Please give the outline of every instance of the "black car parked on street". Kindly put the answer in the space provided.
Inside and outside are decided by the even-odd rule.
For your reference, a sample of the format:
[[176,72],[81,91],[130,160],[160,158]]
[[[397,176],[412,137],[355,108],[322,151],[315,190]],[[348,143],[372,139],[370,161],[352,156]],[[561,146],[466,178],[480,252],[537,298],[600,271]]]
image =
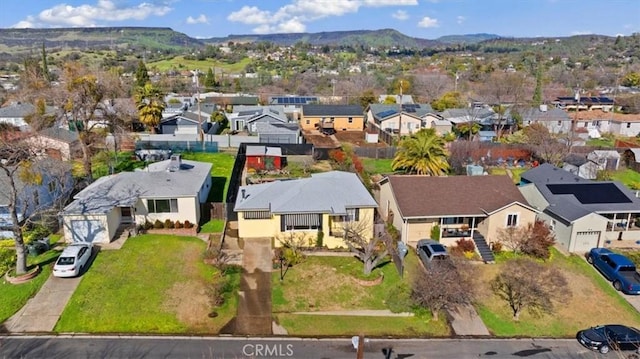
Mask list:
[[640,330],[635,328],[617,324],[612,324],[608,325],[602,325],[579,331],[576,335],[576,339],[584,346],[589,349],[598,351],[603,354],[607,353],[611,350],[631,350],[640,353]]

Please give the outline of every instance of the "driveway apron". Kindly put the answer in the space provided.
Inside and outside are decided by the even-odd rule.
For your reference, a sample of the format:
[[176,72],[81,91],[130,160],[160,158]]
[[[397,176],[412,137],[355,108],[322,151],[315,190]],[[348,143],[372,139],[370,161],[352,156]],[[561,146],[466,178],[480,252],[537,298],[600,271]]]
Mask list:
[[239,296],[239,300],[234,332],[238,335],[272,335],[272,319],[271,312],[272,308],[271,291],[272,253],[271,242],[271,238],[259,238],[245,241],[243,257],[243,268]]
[[80,282],[81,277],[69,278],[59,278],[51,275],[36,295],[28,301],[24,307],[4,323],[6,330],[10,332],[52,332],[67,303]]

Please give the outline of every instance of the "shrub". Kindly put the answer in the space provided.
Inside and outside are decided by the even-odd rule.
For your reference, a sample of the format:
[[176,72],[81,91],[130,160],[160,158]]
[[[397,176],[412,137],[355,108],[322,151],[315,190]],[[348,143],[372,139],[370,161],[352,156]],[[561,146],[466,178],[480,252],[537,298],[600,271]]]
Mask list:
[[502,252],[503,248],[503,244],[501,242],[497,241],[491,244],[491,248],[493,252],[493,253],[497,254]]
[[183,223],[180,221],[176,221],[174,225],[174,228],[179,229],[184,227]]
[[164,224],[160,220],[156,219],[153,225],[153,228],[157,229],[161,229],[164,228]]
[[431,228],[431,230],[430,235],[431,239],[438,241],[440,240],[440,226],[438,225],[436,225]]
[[323,247],[323,244],[324,232],[320,231],[317,234],[317,236],[315,246],[318,247]]
[[0,248],[14,248],[15,246],[15,241],[12,239],[0,239]]
[[458,255],[461,255],[467,258],[473,257],[473,255],[475,252],[475,245],[472,239],[467,239],[463,238],[456,241],[456,245],[451,249],[451,253]]
[[10,270],[15,264],[16,260],[16,256],[15,251],[3,248],[0,248],[0,275],[2,275]]
[[173,229],[174,227],[174,222],[169,219],[166,219],[163,224],[163,227],[167,229]]
[[146,220],[143,226],[143,229],[147,230],[150,229],[154,228],[154,224],[147,220]]
[[185,228],[189,229],[194,227],[194,223],[193,225],[190,221],[186,220],[184,222],[184,228]]
[[44,238],[50,235],[51,231],[46,227],[42,225],[37,224],[23,232],[23,238],[25,243],[29,243],[35,240],[39,240]]

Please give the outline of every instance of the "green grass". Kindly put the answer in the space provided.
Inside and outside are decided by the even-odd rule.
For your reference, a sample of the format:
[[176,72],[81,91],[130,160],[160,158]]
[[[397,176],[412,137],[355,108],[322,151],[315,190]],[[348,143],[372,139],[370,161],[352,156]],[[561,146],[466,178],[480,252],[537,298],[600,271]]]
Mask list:
[[197,69],[206,73],[211,68],[215,68],[217,72],[221,70],[225,73],[241,73],[252,60],[248,58],[244,58],[238,62],[230,64],[209,59],[205,60],[187,60],[182,56],[178,56],[174,58],[148,63],[146,68],[153,69],[164,72],[171,69],[184,70],[193,70]]
[[591,138],[586,141],[586,145],[588,146],[592,146],[604,148],[614,148],[615,142],[615,137],[604,137],[600,138]]
[[218,219],[214,219],[209,221],[202,226],[201,225],[200,232],[203,233],[221,233],[223,230],[225,221],[223,220]]
[[[227,323],[235,314],[235,299],[231,298],[221,308],[217,308],[218,317],[213,319],[201,318],[202,322],[192,323],[181,320],[180,309],[184,301],[194,300],[190,297],[190,282],[198,283],[197,287],[208,286],[215,271],[213,267],[205,265],[202,260],[202,255],[205,249],[205,243],[196,238],[161,235],[144,235],[130,238],[120,250],[100,252],[91,266],[84,275],[81,282],[64,311],[55,328],[55,332],[127,333],[184,333],[205,332],[214,333]],[[234,278],[236,285],[240,279]]]
[[640,188],[640,173],[637,172],[631,169],[625,169],[623,170],[616,171],[612,173],[612,179],[619,181],[625,185],[630,188]]
[[373,174],[385,174],[394,173],[391,165],[393,160],[394,159],[383,159],[365,158],[361,158],[364,165],[366,171]]
[[41,265],[41,273],[35,278],[28,282],[16,285],[10,284],[4,280],[4,276],[0,281],[0,304],[0,323],[5,321],[23,307],[30,298],[34,296],[51,274],[52,268],[52,264],[60,253],[59,251],[54,249],[46,252],[36,257],[28,257],[28,266]]
[[[513,182],[517,184],[518,183],[520,182],[521,178],[521,174],[529,170],[529,168],[513,167],[515,168],[510,168],[508,169],[511,173]],[[508,168],[498,167],[492,167],[494,168],[490,168],[489,173],[492,175],[507,175],[507,169]]]
[[186,152],[181,155],[184,159],[211,163],[213,164],[211,172],[212,178],[212,188],[209,194],[208,202],[224,202],[226,198],[226,194],[229,186],[229,181],[235,160],[233,155],[226,153],[204,153]]

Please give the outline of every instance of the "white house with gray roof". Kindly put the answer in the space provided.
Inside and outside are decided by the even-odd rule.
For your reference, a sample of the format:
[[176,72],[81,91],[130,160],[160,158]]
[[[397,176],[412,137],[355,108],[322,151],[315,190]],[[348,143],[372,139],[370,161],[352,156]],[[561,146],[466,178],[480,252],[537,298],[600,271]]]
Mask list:
[[399,131],[403,135],[409,135],[423,128],[435,128],[437,133],[442,134],[451,132],[452,127],[450,122],[444,119],[428,104],[405,104],[401,106],[392,104],[370,104],[366,111],[366,121],[375,125],[383,130],[396,133]]
[[238,213],[238,229],[240,238],[247,240],[252,238],[267,237],[276,238],[275,245],[281,245],[278,239],[289,236],[296,236],[312,242],[304,244],[313,246],[321,232],[324,245],[330,248],[345,247],[343,239],[346,226],[356,226],[361,229],[364,237],[373,238],[374,212],[378,205],[356,174],[348,172],[333,171],[324,173],[314,174],[308,178],[278,181],[240,187],[236,201],[234,211]]
[[522,194],[532,206],[540,211],[538,217],[547,223],[555,234],[557,244],[568,252],[583,253],[594,247],[604,247],[614,242],[626,243],[631,247],[637,246],[637,241],[640,241],[640,198],[633,192],[617,181],[592,181],[578,176],[549,164],[543,164],[522,174],[519,188]]
[[[14,102],[9,105],[0,108],[0,123],[4,123],[12,125],[17,127],[22,130],[26,130],[30,127],[25,120],[25,118],[36,113],[36,106],[29,103]],[[45,112],[48,114],[53,114],[55,111],[54,107],[46,106]]]
[[142,225],[146,222],[164,221],[168,219],[172,221],[190,222],[195,225],[199,224],[201,213],[201,204],[206,202],[212,184],[211,173],[212,164],[194,161],[182,160],[180,155],[173,155],[170,160],[153,163],[143,170],[132,172],[125,172],[100,178],[76,195],[73,202],[60,213],[63,221],[65,242],[76,242],[110,243],[120,226]]

